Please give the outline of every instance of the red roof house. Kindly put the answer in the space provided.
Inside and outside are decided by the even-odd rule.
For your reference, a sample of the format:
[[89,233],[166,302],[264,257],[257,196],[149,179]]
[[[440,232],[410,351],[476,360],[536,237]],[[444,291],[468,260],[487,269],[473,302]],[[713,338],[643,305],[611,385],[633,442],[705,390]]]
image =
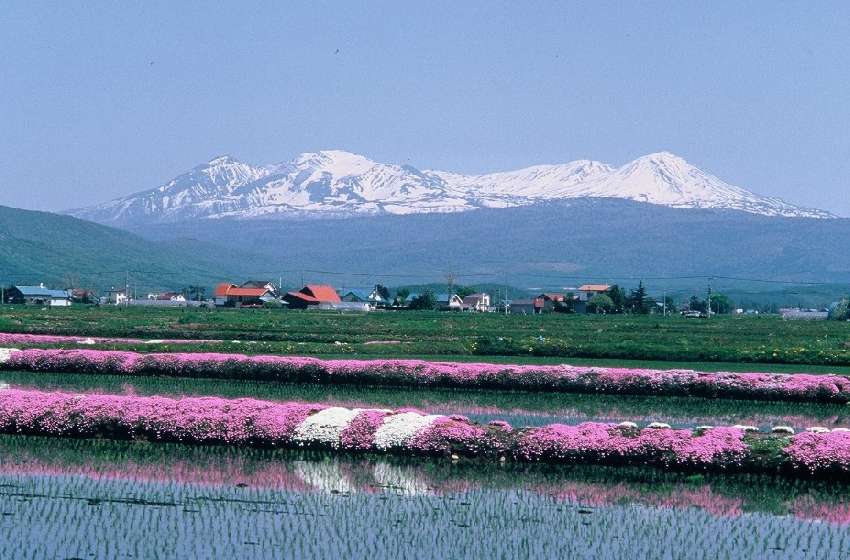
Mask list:
[[233,284],[221,283],[215,287],[214,295],[217,305],[239,306],[250,305],[261,305],[265,299],[274,298],[269,289],[265,288],[245,288],[239,287]]
[[304,309],[311,306],[317,306],[323,303],[338,303],[342,301],[333,286],[325,285],[310,284],[295,292],[288,292],[283,298],[289,305],[289,309]]

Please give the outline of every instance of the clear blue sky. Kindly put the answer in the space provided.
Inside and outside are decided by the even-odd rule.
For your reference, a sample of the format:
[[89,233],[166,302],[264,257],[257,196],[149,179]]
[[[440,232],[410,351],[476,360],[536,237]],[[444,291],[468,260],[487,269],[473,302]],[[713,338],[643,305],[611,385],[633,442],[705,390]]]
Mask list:
[[370,2],[363,6],[347,2],[192,3],[186,2],[19,2],[4,2],[0,24],[0,204],[52,210],[90,204],[157,185],[222,152],[255,163],[284,161],[303,151],[338,148],[362,153],[376,160],[465,172],[493,171],[588,157],[617,165],[649,152],[668,150],[736,185],[850,216],[850,2],[481,2]]

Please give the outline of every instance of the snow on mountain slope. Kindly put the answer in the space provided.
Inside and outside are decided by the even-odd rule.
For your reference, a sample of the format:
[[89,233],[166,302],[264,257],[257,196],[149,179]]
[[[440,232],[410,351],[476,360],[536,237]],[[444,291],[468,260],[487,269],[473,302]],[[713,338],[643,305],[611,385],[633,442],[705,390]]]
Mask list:
[[157,188],[92,207],[68,211],[74,216],[104,223],[135,224],[178,221],[196,218],[246,218],[268,216],[326,217],[371,214],[400,214],[469,211],[477,208],[522,206],[549,200],[592,197],[620,198],[673,207],[730,209],[771,216],[825,218],[834,217],[828,212],[796,206],[777,198],[761,196],[729,184],[689,164],[680,157],[664,152],[646,155],[616,169],[601,162],[583,160],[557,165],[539,165],[514,171],[477,175],[467,175],[438,171],[421,171],[411,166],[376,163],[363,156],[343,151],[321,151],[302,154],[290,162],[260,167],[239,162],[227,156],[216,158]]

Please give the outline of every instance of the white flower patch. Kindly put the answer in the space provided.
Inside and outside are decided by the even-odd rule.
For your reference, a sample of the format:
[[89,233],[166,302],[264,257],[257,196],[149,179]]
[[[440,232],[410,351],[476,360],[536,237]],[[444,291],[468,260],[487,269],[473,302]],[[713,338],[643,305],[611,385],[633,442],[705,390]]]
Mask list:
[[377,462],[373,471],[374,478],[378,485],[386,491],[401,495],[411,496],[428,495],[432,492],[430,488],[424,481],[416,478],[414,469],[407,468],[403,468],[393,464],[385,462]]
[[795,430],[789,426],[776,426],[772,428],[771,432],[777,434],[794,434]]
[[815,426],[814,427],[810,427],[806,429],[807,432],[814,433],[826,433],[830,432],[830,429],[825,427]]
[[92,338],[86,338],[82,339],[78,339],[75,343],[82,345],[92,345],[96,344],[96,341]]
[[394,447],[399,447],[404,445],[415,435],[421,430],[429,426],[438,419],[443,417],[440,415],[429,415],[425,416],[412,412],[407,412],[393,415],[386,417],[383,424],[376,430],[374,443],[377,449],[384,450]]
[[838,427],[840,428],[834,428],[833,427],[832,432],[850,432],[850,428]]
[[297,426],[293,439],[298,442],[309,443],[323,443],[335,447],[339,446],[341,433],[363,409],[349,409],[341,407],[330,407],[308,417]]
[[165,341],[161,339],[150,339],[144,341],[144,344],[163,344]]
[[635,423],[630,421],[624,421],[617,424],[617,427],[627,429],[637,429],[638,427],[639,426]]
[[354,485],[342,472],[337,462],[295,461],[295,473],[303,482],[313,488],[325,493],[353,493],[357,490]]
[[10,386],[9,384],[4,382],[0,382],[0,390],[5,390],[10,388]]
[[653,422],[649,424],[646,427],[650,429],[670,429],[671,427],[669,424],[660,422]]
[[19,349],[13,348],[0,348],[0,364],[7,362],[11,357],[13,353],[21,351]]
[[749,425],[745,425],[737,424],[731,427],[734,427],[732,428],[743,430],[741,431],[748,432],[759,432],[759,428],[755,426]]

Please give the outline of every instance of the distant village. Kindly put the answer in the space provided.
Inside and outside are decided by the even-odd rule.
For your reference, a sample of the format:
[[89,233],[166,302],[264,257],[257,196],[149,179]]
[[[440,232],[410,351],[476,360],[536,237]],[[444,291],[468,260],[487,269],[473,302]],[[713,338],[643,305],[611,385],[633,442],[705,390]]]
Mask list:
[[[681,315],[692,318],[705,318],[714,314],[759,315],[759,310],[732,308],[725,296],[717,294],[710,304],[696,297],[676,305],[669,296],[658,302],[647,296],[642,284],[628,295],[615,284],[586,284],[559,292],[545,292],[529,298],[509,300],[506,294],[500,294],[500,301],[495,301],[490,294],[461,287],[441,294],[428,290],[416,292],[403,288],[392,291],[379,283],[370,290],[353,289],[339,290],[329,284],[306,284],[298,291],[283,291],[275,282],[251,280],[238,284],[225,282],[216,285],[210,297],[205,287],[191,286],[180,292],[168,291],[148,293],[141,297],[128,288],[110,289],[99,295],[84,289],[52,289],[42,283],[37,285],[18,285],[0,288],[0,303],[53,307],[67,307],[77,304],[145,307],[266,308],[301,310],[315,309],[365,313],[376,311],[427,310],[478,313],[497,313],[531,315],[554,313],[601,314],[629,312],[643,314]],[[778,308],[777,312],[787,320],[825,320],[830,317],[830,309]]]

